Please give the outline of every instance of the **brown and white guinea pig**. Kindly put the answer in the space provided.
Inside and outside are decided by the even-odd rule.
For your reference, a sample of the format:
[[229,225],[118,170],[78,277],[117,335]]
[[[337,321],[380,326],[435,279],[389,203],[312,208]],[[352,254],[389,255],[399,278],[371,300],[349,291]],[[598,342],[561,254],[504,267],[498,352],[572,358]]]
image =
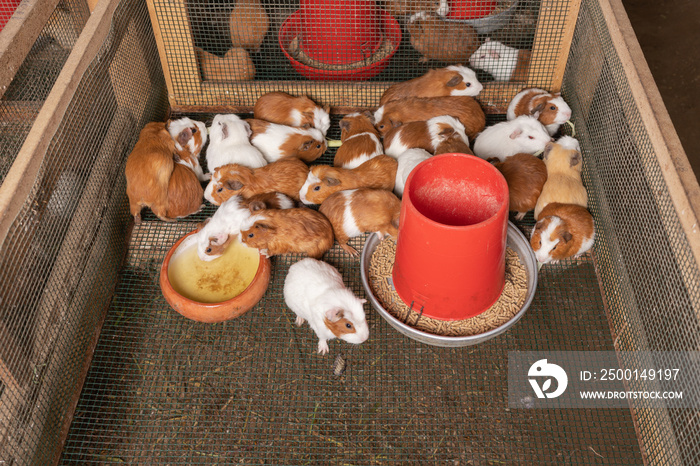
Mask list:
[[243,48],[235,47],[228,50],[223,57],[217,56],[195,46],[195,51],[201,72],[202,80],[207,81],[222,82],[252,80],[255,75],[255,66],[247,51]]
[[295,157],[308,163],[317,159],[327,150],[326,138],[319,129],[295,127],[273,123],[258,119],[246,119],[252,131],[250,142],[261,151],[267,162],[273,162],[286,157]]
[[533,229],[530,240],[530,244],[538,261],[542,263],[554,262],[572,257],[577,257],[588,251],[593,246],[595,237],[593,217],[585,207],[574,204],[564,204],[556,202],[547,205],[540,213],[540,217]]
[[436,146],[434,151],[434,155],[449,153],[458,153],[471,155],[475,155],[467,143],[469,142],[456,132],[445,135],[442,139]]
[[401,202],[396,195],[386,190],[367,188],[362,188],[335,192],[320,204],[319,211],[327,217],[331,223],[335,237],[342,249],[347,253],[353,256],[359,256],[358,250],[347,244],[349,239],[367,232],[377,232],[382,238],[386,235],[396,238],[398,231],[399,218]]
[[557,132],[560,126],[571,118],[572,113],[571,109],[561,96],[561,93],[552,93],[542,89],[534,88],[521,90],[511,101],[507,109],[507,119],[512,120],[521,115],[531,115],[538,119],[545,127],[551,136]]
[[384,8],[393,15],[410,15],[421,12],[432,12],[440,16],[444,17],[450,12],[450,8],[448,0],[384,0]]
[[397,160],[389,156],[383,154],[369,160],[358,167],[353,169],[347,169],[323,165],[312,166],[304,183],[299,192],[299,199],[306,204],[320,204],[332,194],[338,191],[367,187],[372,188],[390,190],[394,188],[398,164]]
[[441,115],[425,121],[417,121],[406,123],[396,127],[391,128],[384,137],[384,153],[393,157],[397,157],[404,152],[410,149],[415,148],[423,149],[433,154],[440,144],[453,135],[464,142],[468,150],[468,139],[464,127],[460,121],[453,117],[448,115]]
[[361,113],[355,113],[349,114],[342,118],[339,124],[341,131],[341,139],[342,145],[338,148],[334,158],[334,166],[350,169],[355,168],[370,159],[383,153],[383,146],[380,140],[379,135],[374,126],[372,112],[366,111]]
[[330,126],[329,108],[320,106],[306,96],[294,96],[284,92],[276,92],[267,93],[263,95],[256,101],[253,112],[254,118],[283,125],[306,128],[316,128],[325,136]]
[[299,200],[299,191],[306,181],[310,168],[303,162],[296,158],[285,158],[256,169],[252,169],[238,164],[225,165],[216,169],[204,192],[204,197],[212,204],[219,205],[231,197],[238,194],[246,198],[262,193],[277,192],[285,194],[295,200]]
[[480,105],[472,96],[445,96],[426,98],[410,97],[391,101],[379,107],[374,114],[375,125],[380,134],[384,137],[390,129],[412,121],[426,121],[434,117],[445,115],[451,116],[459,120],[465,128],[465,133],[471,142],[485,127],[486,120],[484,112]]
[[333,245],[334,241],[333,230],[329,220],[322,214],[310,208],[304,207],[279,210],[277,209],[264,210],[252,216],[244,222],[241,227],[240,240],[250,247],[258,248],[262,254],[269,257],[281,254],[294,253],[305,253],[310,257],[320,259]]
[[533,116],[522,115],[513,120],[500,122],[486,128],[477,137],[472,147],[475,155],[486,160],[493,158],[497,158],[501,161],[517,153],[525,153],[534,154],[543,150],[552,139],[542,124]]
[[307,321],[319,339],[316,352],[327,355],[329,349],[327,341],[336,338],[355,344],[361,344],[369,338],[369,331],[363,306],[367,300],[358,298],[344,285],[342,275],[332,266],[323,261],[307,258],[294,263],[289,269],[285,278],[283,292],[285,303],[296,315],[295,325],[300,326]]
[[533,155],[525,153],[518,153],[501,162],[497,159],[493,159],[489,160],[503,175],[506,180],[509,190],[509,210],[516,213],[516,220],[522,220],[528,211],[533,210],[542,191],[543,186],[547,179],[547,169],[543,161]]
[[547,143],[543,155],[543,159],[547,169],[547,180],[543,187],[534,210],[534,217],[538,221],[541,212],[549,203],[556,202],[564,204],[573,204],[588,208],[588,195],[581,178],[583,160],[577,140],[569,136],[564,136],[555,143]]
[[525,81],[528,73],[531,55],[531,51],[524,49],[518,49],[504,45],[500,42],[491,40],[488,37],[483,44],[473,53],[469,59],[469,64],[474,68],[483,70],[491,74],[496,81]]
[[262,193],[246,199],[239,195],[234,196],[222,203],[212,216],[198,225],[196,236],[197,250],[199,258],[204,261],[210,261],[222,255],[232,239],[236,238],[244,221],[256,212],[267,209],[286,209],[294,207],[294,201],[286,195],[279,193]]
[[185,161],[185,165],[189,166],[194,172],[200,181],[206,181],[210,179],[209,174],[204,174],[199,159],[202,149],[207,142],[208,132],[205,123],[185,117],[174,120],[169,120],[166,125],[171,136],[175,142],[176,152],[175,161]]
[[407,29],[410,35],[410,42],[414,49],[422,55],[418,62],[425,62],[431,60],[447,63],[465,63],[479,46],[479,42],[476,30],[471,26],[463,23],[448,21],[437,15],[426,12],[418,12],[411,17],[407,24]]
[[237,0],[229,16],[229,27],[231,39],[233,47],[240,47],[250,49],[255,52],[259,50],[269,27],[269,21],[268,16],[260,0]]
[[417,165],[431,157],[431,154],[426,150],[419,148],[412,148],[404,152],[397,157],[398,164],[395,185],[393,191],[396,196],[402,198],[405,187],[405,184],[409,175]]
[[431,69],[422,76],[394,84],[384,92],[380,100],[380,106],[390,101],[408,97],[433,97],[462,95],[475,97],[482,91],[483,85],[479,82],[475,72],[466,66],[458,65],[453,65],[438,69]]

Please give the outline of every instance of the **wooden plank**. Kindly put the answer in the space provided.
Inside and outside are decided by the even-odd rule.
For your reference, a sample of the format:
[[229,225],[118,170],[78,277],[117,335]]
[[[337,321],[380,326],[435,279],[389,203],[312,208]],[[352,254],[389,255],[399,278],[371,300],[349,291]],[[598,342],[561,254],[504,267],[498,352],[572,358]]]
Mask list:
[[29,359],[27,355],[26,350],[8,330],[0,320],[0,378],[5,386],[16,393],[18,397],[24,392],[24,387],[28,379],[30,373],[29,364]]

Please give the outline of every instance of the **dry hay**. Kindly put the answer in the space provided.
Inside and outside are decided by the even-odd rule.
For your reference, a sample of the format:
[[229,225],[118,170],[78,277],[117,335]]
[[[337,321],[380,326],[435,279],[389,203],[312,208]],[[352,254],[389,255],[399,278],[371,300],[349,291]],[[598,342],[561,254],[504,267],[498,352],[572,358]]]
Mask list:
[[389,281],[392,272],[396,249],[396,244],[393,239],[387,237],[379,243],[370,260],[368,275],[371,289],[384,308],[394,317],[419,330],[436,335],[449,336],[465,336],[478,335],[501,326],[513,318],[523,306],[527,296],[527,273],[516,252],[510,248],[506,248],[505,279],[505,286],[497,302],[481,314],[467,319],[452,321],[446,321],[427,317],[412,309],[403,302]]
[[289,52],[296,60],[303,64],[317,69],[333,71],[343,71],[352,70],[369,66],[387,58],[392,52],[394,48],[392,41],[385,36],[380,46],[374,54],[366,59],[355,62],[344,64],[328,64],[309,57],[301,48],[299,42],[299,36],[292,39],[289,45]]

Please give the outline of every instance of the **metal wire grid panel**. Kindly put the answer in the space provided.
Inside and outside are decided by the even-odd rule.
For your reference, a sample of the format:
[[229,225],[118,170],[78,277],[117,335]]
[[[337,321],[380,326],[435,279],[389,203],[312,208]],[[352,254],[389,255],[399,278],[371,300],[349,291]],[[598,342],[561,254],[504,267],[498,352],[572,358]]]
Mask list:
[[494,75],[501,75],[509,65],[501,58],[486,71],[478,70],[480,79],[490,83],[480,97],[486,105],[507,106],[507,99],[526,84],[551,89],[560,87],[568,47],[567,34],[573,28],[579,1],[503,0],[485,3],[495,7],[485,18],[471,23],[455,22],[454,14],[467,14],[458,6],[467,2],[443,2],[454,10],[445,17],[432,12],[441,3],[412,0],[385,1],[345,0],[339,2],[311,1],[257,1],[224,2],[203,0],[177,1],[148,0],[173,108],[183,111],[205,111],[222,107],[251,108],[261,94],[273,90],[305,94],[322,104],[337,107],[376,107],[382,91],[391,83],[420,76],[430,69],[456,64],[467,65],[470,57],[488,38],[530,55],[528,73],[514,81],[494,81]]
[[0,460],[6,464],[49,464],[57,461],[70,419],[96,336],[113,291],[125,247],[124,233],[127,211],[123,173],[126,156],[138,137],[138,129],[152,119],[163,118],[166,112],[165,89],[145,5],[134,2],[123,2],[115,15],[115,20],[97,58],[84,75],[49,147],[29,198],[9,232],[0,256],[0,373]]
[[59,4],[39,35],[31,50],[16,73],[13,81],[4,92],[0,101],[0,166],[0,184],[5,177],[26,138],[41,107],[46,99],[67,59],[89,13],[86,2],[75,0]]
[[[593,196],[590,208],[597,222],[596,260],[617,349],[621,351],[650,350],[697,351],[699,337],[698,306],[700,295],[700,274],[673,204],[659,164],[617,55],[609,52],[613,46],[601,8],[596,1],[587,1],[580,15],[568,65],[565,94],[573,109],[587,166],[584,183],[598,195]],[[650,409],[644,400],[632,402],[644,453],[649,464],[697,464],[700,460],[700,426],[694,419],[693,410]],[[628,361],[639,368],[648,361]],[[699,390],[697,386],[683,388],[689,392]]]

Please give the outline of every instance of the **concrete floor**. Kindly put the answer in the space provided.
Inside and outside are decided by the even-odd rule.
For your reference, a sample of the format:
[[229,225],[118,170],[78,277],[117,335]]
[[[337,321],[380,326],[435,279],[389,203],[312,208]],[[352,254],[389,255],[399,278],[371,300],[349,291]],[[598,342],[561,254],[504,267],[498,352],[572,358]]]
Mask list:
[[669,113],[696,177],[700,179],[700,119],[698,115],[700,95],[700,5],[697,0],[622,0],[655,81]]

